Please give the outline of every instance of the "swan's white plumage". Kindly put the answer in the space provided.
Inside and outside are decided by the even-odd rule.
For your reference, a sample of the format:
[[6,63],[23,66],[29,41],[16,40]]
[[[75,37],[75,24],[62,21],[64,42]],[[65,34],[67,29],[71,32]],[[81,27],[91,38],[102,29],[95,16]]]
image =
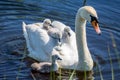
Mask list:
[[[51,56],[53,52],[54,53],[58,52],[56,51],[52,48],[56,47],[57,42],[56,41],[55,39],[50,37],[46,31],[47,30],[42,29],[41,27],[42,27],[42,23],[41,22],[41,26],[36,26],[38,25],[33,24],[25,25],[23,23],[23,30],[25,27],[26,31],[26,32],[23,33],[26,33],[27,32],[28,33],[24,36],[30,36],[26,38],[27,37],[25,37],[29,53],[28,57],[29,56],[39,61],[46,61],[50,62],[51,61],[50,56]],[[62,49],[61,53],[65,55],[60,55],[61,58],[62,56],[62,61],[59,61],[59,65],[64,68],[70,68],[74,69],[74,64],[77,63],[78,60],[77,49],[67,43],[63,43],[61,47]],[[75,34],[72,30],[71,33],[72,31],[71,39],[70,37],[72,45],[76,46],[75,35]],[[56,24],[54,25],[59,27],[63,27],[64,28],[60,30],[63,30],[66,25],[65,25],[59,22],[60,23],[60,26]],[[72,60],[71,62],[71,58],[72,56]],[[64,25],[62,26],[61,25],[61,24]],[[23,31],[25,31],[24,29]]]
[[36,24],[23,25],[23,28],[24,26],[26,30],[23,31],[27,31],[23,33],[27,33],[24,35],[28,37],[25,37],[27,43],[28,51],[31,53],[27,56],[29,56],[39,61],[50,61],[51,52],[52,52],[54,45],[55,47],[56,42],[54,42],[54,40],[50,37],[46,31],[47,30],[42,29],[42,22],[40,26],[34,25]]
[[[67,39],[63,39],[63,44],[62,44],[60,53],[64,54],[59,56],[62,58],[62,61],[58,61],[59,64],[61,68],[73,69],[80,70],[86,70],[88,71],[92,69],[93,67],[93,61],[88,48],[86,38],[86,30],[85,25],[86,27],[86,21],[91,21],[90,15],[91,15],[97,18],[97,15],[95,9],[90,6],[85,6],[81,8],[77,11],[75,24],[76,30],[76,36],[75,34],[71,29],[70,33],[71,31],[71,35],[72,36],[68,37],[70,42],[67,41]],[[34,24],[27,25],[23,24],[23,28],[25,39],[26,37],[27,45],[28,49],[30,53],[29,56],[39,61],[45,61],[49,62],[51,61],[50,57],[52,54],[53,53],[59,53],[59,52],[54,49],[56,45],[57,44],[55,40],[48,35],[46,31],[41,28],[42,27],[42,23],[40,23],[40,26],[37,26]],[[52,23],[53,27],[58,28],[63,34],[64,32],[64,28],[67,26],[62,23],[58,21],[53,21]],[[77,46],[76,44],[77,42]],[[25,29],[27,30],[24,30]]]
[[[24,28],[27,29],[22,31],[27,31],[23,33],[28,33],[24,36],[28,36],[30,37],[25,37],[25,38],[27,42],[27,44],[28,50],[30,54],[27,56],[29,56],[39,61],[46,61],[50,62],[51,61],[50,57],[52,54],[57,52],[58,53],[60,52],[55,51],[54,48],[54,46],[55,48],[57,43],[56,40],[54,38],[50,37],[46,31],[47,30],[42,29],[42,24],[41,22],[41,26],[38,26],[34,24],[24,25],[23,23],[23,30]],[[61,53],[65,55],[61,55],[60,57],[62,57],[62,61],[59,62],[60,66],[63,67],[67,68],[70,67],[78,61],[78,57],[76,49],[72,48],[74,47],[69,45],[70,44],[64,43],[61,48],[62,48],[62,49]],[[72,38],[73,37],[75,37],[75,34],[72,30],[71,33],[72,31],[71,39],[72,43],[72,44],[76,46],[76,44],[74,44],[75,40],[75,38]],[[72,55],[72,61],[70,61],[71,57]],[[56,26],[58,26],[56,23],[55,27]],[[62,24],[61,22],[58,23]],[[63,27],[61,26],[59,26],[59,27]],[[65,28],[65,25],[64,26]]]

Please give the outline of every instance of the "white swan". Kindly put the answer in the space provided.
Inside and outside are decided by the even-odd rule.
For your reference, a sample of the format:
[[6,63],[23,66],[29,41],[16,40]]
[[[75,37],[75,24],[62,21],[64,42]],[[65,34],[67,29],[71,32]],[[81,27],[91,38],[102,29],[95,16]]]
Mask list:
[[[60,55],[61,59],[62,57],[62,61],[58,62],[60,66],[60,68],[70,69],[74,69],[83,71],[84,70],[88,71],[92,70],[93,66],[93,61],[87,45],[86,36],[86,23],[87,21],[91,23],[94,27],[97,33],[100,34],[101,32],[98,25],[97,14],[94,8],[90,6],[84,6],[79,9],[76,15],[75,26],[75,33],[71,30],[70,42],[65,42],[61,47],[62,51],[60,52],[64,54],[65,55]],[[34,28],[35,24],[25,25],[24,23],[23,28],[23,30],[25,35],[24,35],[26,39],[29,52],[30,52],[29,56],[39,61],[51,61],[50,57],[52,53],[51,53],[56,44],[55,40],[48,35],[44,30],[39,28],[40,27],[35,27]],[[54,26],[58,26],[58,28],[62,31],[63,31],[66,25],[63,24],[59,22],[55,22],[51,24]],[[26,37],[27,34],[27,36],[29,35],[31,37]],[[42,22],[41,25],[42,27]],[[76,37],[75,35],[76,32]],[[76,44],[77,42],[77,46]]]

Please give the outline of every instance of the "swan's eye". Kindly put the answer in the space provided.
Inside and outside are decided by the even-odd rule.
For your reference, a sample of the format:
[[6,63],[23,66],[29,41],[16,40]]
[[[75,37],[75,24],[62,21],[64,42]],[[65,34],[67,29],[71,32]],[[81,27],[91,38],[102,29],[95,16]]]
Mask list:
[[91,22],[96,21],[94,22],[99,23],[97,18],[93,16],[90,15],[91,19]]

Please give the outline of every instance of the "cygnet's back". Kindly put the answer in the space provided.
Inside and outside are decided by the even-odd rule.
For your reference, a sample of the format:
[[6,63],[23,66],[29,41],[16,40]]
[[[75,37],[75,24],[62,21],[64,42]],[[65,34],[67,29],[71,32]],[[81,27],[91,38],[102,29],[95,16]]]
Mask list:
[[31,66],[32,69],[37,71],[41,73],[49,73],[51,71],[57,71],[59,67],[57,63],[57,60],[62,60],[59,56],[55,54],[56,55],[52,55],[52,63],[48,62],[35,63],[34,62]]

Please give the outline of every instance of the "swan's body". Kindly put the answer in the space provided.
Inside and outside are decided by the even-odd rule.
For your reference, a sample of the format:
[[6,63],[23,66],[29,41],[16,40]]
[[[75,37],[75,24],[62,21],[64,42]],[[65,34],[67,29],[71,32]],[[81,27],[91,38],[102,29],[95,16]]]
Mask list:
[[[81,71],[85,70],[87,71],[92,70],[93,66],[93,61],[88,48],[86,40],[86,21],[87,21],[91,22],[93,26],[94,26],[97,33],[100,33],[100,30],[98,26],[97,15],[95,9],[90,6],[85,6],[81,8],[80,8],[77,13],[76,18],[75,24],[75,28],[76,36],[75,33],[71,30],[70,29],[71,36],[69,36],[69,41],[66,40],[68,39],[63,40],[63,43],[61,47],[61,53],[65,55],[60,55],[60,56],[62,59],[62,61],[58,62],[60,66],[60,68],[70,69],[83,70]],[[23,33],[31,36],[32,37],[26,38],[26,35],[25,36],[27,43],[28,49],[30,53],[29,56],[39,61],[47,61],[47,62],[51,61],[50,57],[52,53],[53,49],[54,48],[56,44],[55,40],[48,35],[44,30],[39,28],[40,27],[34,27],[34,24],[30,25],[23,26],[23,31],[27,31]],[[62,32],[64,32],[64,28],[67,26],[62,23],[57,21],[54,21],[52,24],[53,26],[57,28]],[[42,22],[41,25],[42,27]],[[77,41],[77,46],[76,44]],[[27,30],[24,30],[25,29]]]
[[56,55],[52,55],[52,63],[48,62],[43,62],[37,63],[33,63],[31,66],[32,69],[42,73],[48,73],[52,71],[57,71],[59,68],[59,64],[58,66],[57,60],[62,60],[59,56],[55,54]]
[[[28,56],[35,59],[39,61],[42,61],[51,62],[51,58],[50,57],[54,51],[53,52],[53,48],[55,48],[57,44],[57,43],[56,39],[51,37],[52,36],[49,36],[46,30],[41,28],[41,27],[43,24],[44,23],[39,23],[39,26],[36,26],[36,22],[35,24],[31,24],[27,25],[24,23],[23,24],[23,32],[27,35],[23,35],[28,37],[25,37],[27,45],[28,50],[29,52]],[[74,48],[67,43],[63,43],[63,45],[61,47],[62,51],[60,52],[65,55],[63,56],[61,55],[59,56],[63,58],[62,61],[60,61],[62,65],[62,66],[67,67],[68,65],[70,66],[77,62],[78,60],[77,48],[76,48]],[[75,33],[71,30],[71,35],[70,37],[72,38],[70,38],[72,42],[70,43],[72,44],[76,47],[76,43],[74,44],[75,40],[76,42],[75,37]],[[67,26],[65,25],[60,22],[59,23],[63,25],[58,27]],[[71,55],[73,60],[72,61],[68,61],[71,59]],[[63,29],[64,31],[64,28]],[[56,54],[56,51],[55,52]],[[64,63],[65,62],[67,63]]]

